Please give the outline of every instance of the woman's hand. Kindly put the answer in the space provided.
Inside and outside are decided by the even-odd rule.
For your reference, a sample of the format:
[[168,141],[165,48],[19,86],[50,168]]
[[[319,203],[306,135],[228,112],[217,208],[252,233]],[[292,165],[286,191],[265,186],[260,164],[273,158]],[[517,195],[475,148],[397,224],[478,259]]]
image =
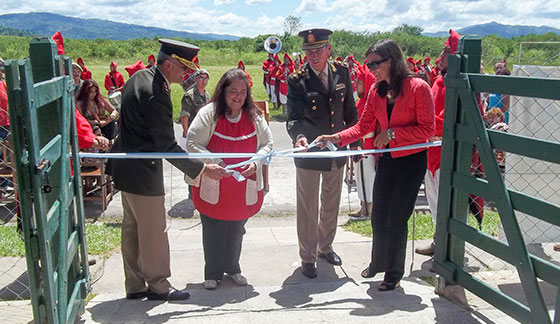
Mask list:
[[117,120],[118,118],[118,112],[117,110],[113,110],[110,115],[111,120]]
[[106,138],[102,136],[97,136],[93,141],[92,147],[105,150],[109,148],[110,141]]
[[252,163],[248,164],[247,164],[241,167],[242,171],[241,174],[245,177],[247,178],[251,176],[255,173],[257,167],[255,162]]
[[377,147],[382,148],[386,146],[391,140],[388,134],[389,130],[385,130],[375,137],[374,142],[374,146]]
[[316,138],[315,141],[319,143],[319,147],[322,149],[326,147],[327,143],[327,142],[331,141],[330,142],[336,143],[340,141],[340,136],[337,134],[334,134],[330,135],[321,135]]

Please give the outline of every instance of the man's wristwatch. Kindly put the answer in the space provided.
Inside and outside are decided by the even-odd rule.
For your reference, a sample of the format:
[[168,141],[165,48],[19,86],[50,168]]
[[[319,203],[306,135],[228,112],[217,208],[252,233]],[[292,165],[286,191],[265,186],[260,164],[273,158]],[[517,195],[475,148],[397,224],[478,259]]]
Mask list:
[[389,128],[388,130],[387,128],[387,135],[389,139],[390,140],[394,140],[395,138],[395,134],[393,130],[394,129]]

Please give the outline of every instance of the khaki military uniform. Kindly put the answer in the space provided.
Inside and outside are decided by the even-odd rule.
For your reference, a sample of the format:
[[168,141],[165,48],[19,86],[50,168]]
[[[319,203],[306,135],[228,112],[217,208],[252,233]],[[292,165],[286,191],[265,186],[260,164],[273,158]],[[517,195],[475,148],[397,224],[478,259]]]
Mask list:
[[[327,134],[333,134],[355,124],[358,118],[353,95],[353,90],[348,69],[345,65],[335,62],[327,62],[328,86],[327,88],[307,63],[290,76],[288,83],[289,87],[288,96],[288,112],[287,130],[294,143],[303,135],[310,142],[320,135]],[[328,253],[333,251],[332,246],[336,231],[343,175],[343,167],[347,158],[325,159],[300,159],[295,159],[297,186],[297,227],[301,261],[307,263],[315,263],[318,252]],[[319,192],[321,199],[321,205],[319,210]],[[309,151],[315,151],[319,148],[314,148]]]

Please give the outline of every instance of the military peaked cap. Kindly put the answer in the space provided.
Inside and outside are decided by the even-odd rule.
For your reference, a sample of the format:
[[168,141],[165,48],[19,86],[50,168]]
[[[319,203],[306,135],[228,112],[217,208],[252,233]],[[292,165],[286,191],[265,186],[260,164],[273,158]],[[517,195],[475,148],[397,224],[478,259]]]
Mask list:
[[160,39],[158,40],[161,45],[160,51],[170,56],[179,60],[183,64],[193,70],[198,70],[198,68],[194,62],[193,62],[198,53],[200,49],[199,47],[183,42],[175,40],[167,39]]
[[303,38],[302,50],[308,50],[317,49],[326,46],[329,42],[329,37],[332,33],[332,31],[327,29],[314,28],[316,29],[310,29],[302,31],[297,35]]

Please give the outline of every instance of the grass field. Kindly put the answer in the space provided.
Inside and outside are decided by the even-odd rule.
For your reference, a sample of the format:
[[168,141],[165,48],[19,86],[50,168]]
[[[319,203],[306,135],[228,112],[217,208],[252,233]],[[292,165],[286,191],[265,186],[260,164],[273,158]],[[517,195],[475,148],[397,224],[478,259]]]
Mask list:
[[[86,226],[86,234],[88,254],[93,255],[99,255],[112,250],[120,246],[121,238],[121,223],[100,223],[92,224],[88,223]],[[5,225],[0,227],[0,257],[5,257],[9,256],[14,257],[25,255],[25,248],[23,240],[17,231],[17,227],[14,225]]]
[[[260,65],[247,65],[246,68],[252,79],[253,83],[252,92],[254,100],[259,101],[267,100],[267,96],[266,91],[262,83],[263,77],[263,73]],[[105,76],[109,71],[109,62],[105,65],[101,65],[102,62],[93,61],[91,65],[86,61],[86,67],[92,72],[93,78],[100,85],[102,94],[106,96],[107,92],[104,88],[104,80]],[[216,85],[223,74],[228,70],[237,66],[201,66],[209,72],[210,77],[207,89],[211,96],[214,92]],[[178,121],[181,108],[181,100],[184,93],[182,87],[178,84],[173,84],[171,88],[171,95],[173,106],[173,112],[174,120]],[[123,74],[126,83],[128,79],[128,74],[124,68],[125,67],[136,62],[130,62],[124,61],[122,62],[117,62],[119,71]],[[276,120],[280,119],[281,113],[281,109],[275,110],[271,109],[271,119]],[[268,105],[272,108],[271,104]]]
[[[432,215],[429,213],[424,214],[416,213],[416,232],[415,239],[420,240],[433,238],[435,231],[435,226],[432,221]],[[498,213],[490,210],[485,210],[484,217],[482,224],[482,232],[483,232],[496,238],[499,234],[500,228],[500,221]],[[370,221],[357,221],[355,222],[350,222],[344,225],[345,229],[365,236],[372,237],[372,230]],[[413,240],[413,218],[411,217],[408,223],[408,240]],[[468,222],[469,226],[478,229],[478,224],[475,218],[471,215],[469,215]]]

